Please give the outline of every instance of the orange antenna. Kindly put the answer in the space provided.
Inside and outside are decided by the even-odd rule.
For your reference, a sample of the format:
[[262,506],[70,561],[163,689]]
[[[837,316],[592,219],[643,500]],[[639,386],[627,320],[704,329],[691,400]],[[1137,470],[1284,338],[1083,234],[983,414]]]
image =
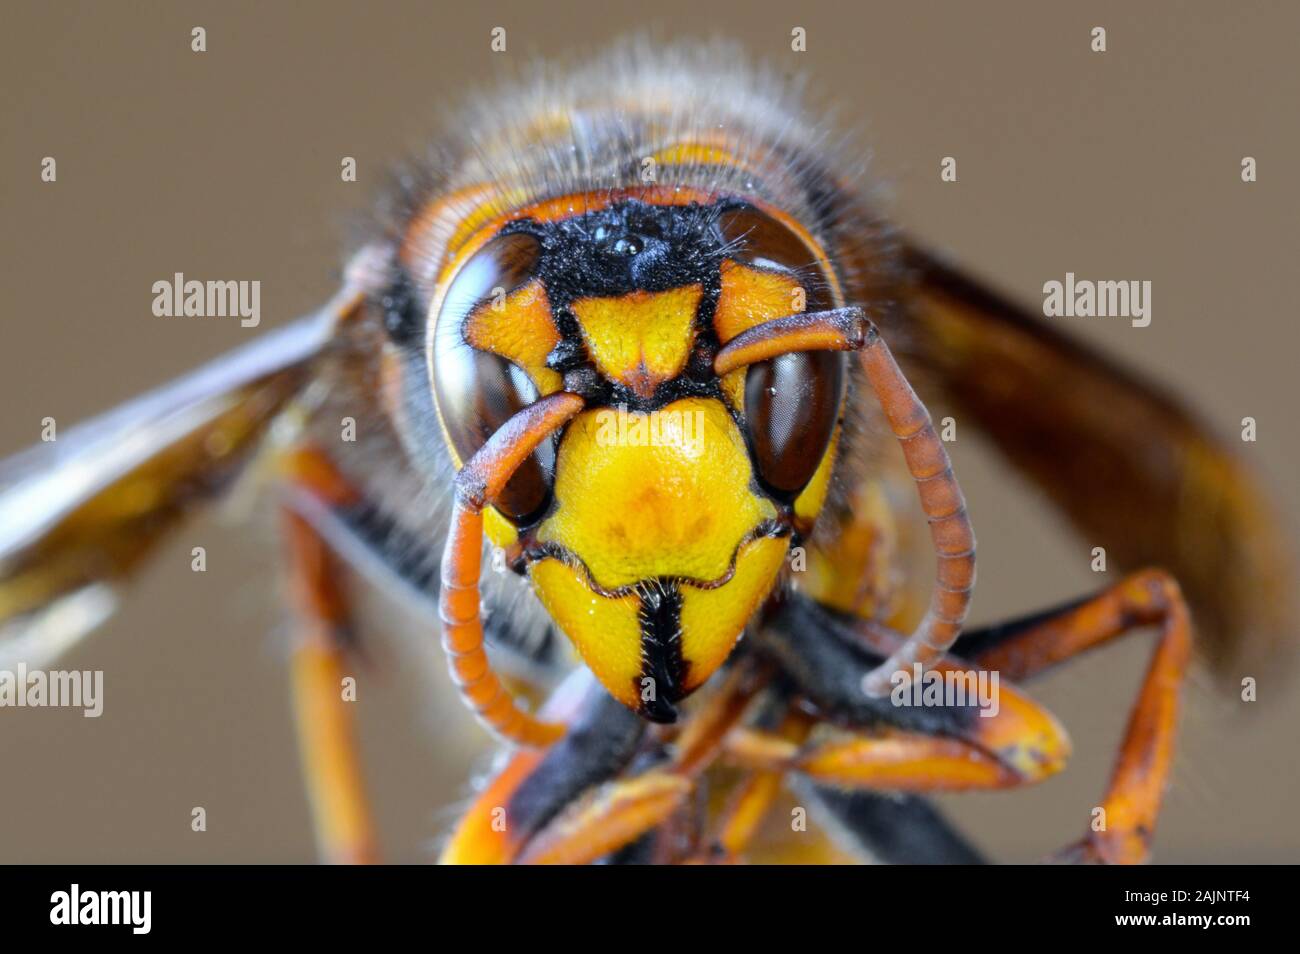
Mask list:
[[714,369],[719,376],[736,368],[796,351],[822,350],[859,351],[860,362],[903,454],[928,522],[937,561],[936,579],[927,612],[918,627],[896,651],[863,678],[863,690],[873,696],[888,695],[896,673],[905,672],[910,680],[913,663],[928,668],[951,646],[962,630],[975,580],[975,540],[962,493],[944,446],[935,431],[928,410],[916,395],[878,331],[860,307],[786,316],[751,327],[727,343],[715,356]]
[[448,657],[451,674],[465,704],[475,712],[480,722],[501,738],[525,746],[544,747],[558,740],[565,732],[563,724],[544,722],[519,708],[492,668],[484,647],[479,586],[483,548],[482,509],[499,494],[521,463],[553,432],[575,416],[585,406],[582,397],[562,391],[535,402],[511,417],[470,459],[456,476],[456,498],[441,567],[439,613],[442,624],[442,645]]

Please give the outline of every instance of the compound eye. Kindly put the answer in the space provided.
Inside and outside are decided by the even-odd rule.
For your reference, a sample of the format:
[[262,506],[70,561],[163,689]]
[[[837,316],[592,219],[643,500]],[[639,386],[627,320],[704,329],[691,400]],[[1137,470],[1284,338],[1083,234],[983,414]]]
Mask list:
[[[842,353],[810,352],[790,354],[751,366],[745,375],[745,422],[758,476],[767,489],[780,499],[793,500],[810,481],[828,447],[840,414],[847,377],[846,358]],[[816,252],[804,238],[778,220],[756,208],[744,206],[721,213],[718,222],[726,258],[750,267],[793,276],[806,293],[804,312],[820,311],[834,307],[829,284]]]
[[[530,235],[519,233],[494,238],[468,260],[448,287],[435,323],[431,351],[435,401],[454,451],[463,464],[514,414],[539,397],[528,375],[504,357],[472,347],[465,339],[466,322],[478,309],[500,307],[504,299],[534,276],[541,251],[540,241]],[[555,454],[551,442],[545,442],[516,471],[495,504],[501,512],[522,526],[538,516],[549,502]]]
[[803,238],[779,221],[753,207],[742,207],[724,212],[719,216],[718,225],[724,245],[726,258],[764,270],[788,273],[797,278],[806,295],[806,312],[818,311],[833,308],[830,290],[817,255]]
[[839,417],[847,375],[845,354],[837,352],[800,352],[786,355],[751,366],[747,372],[745,388],[745,420],[756,468],[762,483],[780,499],[793,500],[811,479],[827,450]]

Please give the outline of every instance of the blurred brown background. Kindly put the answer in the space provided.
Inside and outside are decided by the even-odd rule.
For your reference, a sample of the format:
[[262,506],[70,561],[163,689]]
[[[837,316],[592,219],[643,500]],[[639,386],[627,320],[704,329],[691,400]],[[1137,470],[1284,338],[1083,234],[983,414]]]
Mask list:
[[[1280,4],[1094,5],[1087,12],[1038,4],[662,2],[628,8],[590,1],[553,12],[535,4],[57,4],[9,1],[0,33],[0,262],[0,455],[33,443],[47,414],[65,426],[197,365],[254,335],[233,320],[159,320],[150,313],[152,282],[172,276],[262,280],[263,331],[321,303],[333,289],[346,216],[370,202],[384,166],[431,135],[440,110],[520,58],[594,48],[615,35],[650,26],[666,37],[728,34],[780,69],[803,73],[873,147],[875,173],[889,184],[895,218],[1003,289],[1034,305],[1046,280],[1079,277],[1152,280],[1154,323],[1139,331],[1121,320],[1076,321],[1071,328],[1180,393],[1232,440],[1244,415],[1259,419],[1259,443],[1242,446],[1297,523],[1295,266],[1300,138],[1294,118],[1296,8]],[[106,671],[106,710],[98,721],[67,710],[0,710],[0,861],[304,861],[314,858],[287,703],[273,536],[267,527],[204,519],[165,550],[119,614],[62,665]],[[1300,691],[1262,669],[1256,706],[1212,690],[1204,672],[1192,687],[1175,779],[1157,837],[1158,862],[1300,860],[1296,735]],[[483,767],[483,736],[447,694],[441,659],[409,648],[433,643],[401,608],[368,591],[365,618],[376,665],[360,674],[360,713],[368,776],[389,859],[424,861],[449,822],[472,767]],[[1033,860],[1078,836],[1102,788],[1150,643],[1136,639],[1064,669],[1033,688],[1073,732],[1077,755],[1066,773],[1033,790],[944,801],[980,845],[1002,860]],[[978,621],[1036,608],[1097,587],[1085,541],[1074,540],[970,439],[954,446],[981,543]],[[340,157],[357,157],[361,182],[340,182]],[[489,30],[507,27],[510,53],[489,52]],[[207,546],[208,573],[189,571],[189,548]],[[939,161],[957,157],[959,182],[940,183]],[[1240,182],[1242,156],[1258,158],[1259,182]],[[41,157],[58,159],[57,184],[39,181]],[[1089,31],[1107,28],[1108,53],[1089,52]],[[207,28],[208,53],[190,52],[191,27]],[[190,809],[207,807],[208,832],[190,832]],[[790,52],[791,27],[807,28],[808,52]]]

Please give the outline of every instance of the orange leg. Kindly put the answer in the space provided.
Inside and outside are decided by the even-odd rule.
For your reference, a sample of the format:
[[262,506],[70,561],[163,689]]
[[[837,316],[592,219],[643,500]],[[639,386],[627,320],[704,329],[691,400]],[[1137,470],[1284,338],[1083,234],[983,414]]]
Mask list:
[[[727,740],[728,761],[753,768],[787,767],[835,784],[920,792],[1005,787],[1031,781],[1060,767],[1069,751],[1062,732],[1047,713],[1007,685],[1146,625],[1159,625],[1161,634],[1128,723],[1122,746],[1097,819],[1101,824],[1065,855],[1070,860],[1135,863],[1146,860],[1172,760],[1181,689],[1190,657],[1191,633],[1188,611],[1175,580],[1160,570],[1148,570],[1130,576],[1111,589],[1073,607],[965,636],[956,650],[986,672],[999,673],[1001,711],[995,718],[967,720],[966,726],[938,738],[894,731],[877,738],[854,737],[804,750],[772,735],[738,729]],[[879,627],[860,626],[861,633],[880,653],[889,652],[895,642],[880,638]],[[967,668],[960,660],[946,658],[933,668],[941,672]]]
[[[564,751],[583,735],[568,682],[542,709],[545,716],[569,727],[570,735],[550,749],[520,748],[512,754],[506,765],[481,793],[457,825],[441,855],[440,864],[590,863],[630,842],[649,830],[663,824],[682,809],[692,791],[691,779],[659,769],[621,780],[599,770],[587,784],[586,773],[591,772],[589,744],[585,754]],[[573,775],[583,780],[573,796],[566,793],[563,808],[538,828],[529,827],[528,809],[518,809],[516,802],[539,773],[554,773],[555,759],[559,757],[563,784]],[[609,752],[597,756],[597,764],[609,760]]]
[[589,864],[630,843],[646,832],[666,822],[684,806],[693,789],[692,779],[671,772],[654,770],[636,776],[606,783],[590,790],[532,838],[516,862],[523,864]]
[[[997,712],[987,718],[973,712],[952,735],[932,735],[890,728],[867,734],[850,734],[803,746],[777,733],[745,728],[734,731],[726,741],[726,760],[731,764],[762,771],[798,771],[818,781],[836,786],[922,793],[1010,788],[1039,781],[1063,768],[1071,752],[1068,736],[1051,713],[1005,682],[997,687]],[[946,660],[934,668],[939,672],[957,671],[961,668]]]
[[[710,846],[710,861],[726,863],[738,860],[756,835],[760,824],[780,792],[785,772],[773,769],[753,772],[743,779],[731,796],[717,825],[717,832]],[[801,712],[790,712],[775,734],[792,745],[797,745],[805,739],[813,727],[813,721]]]
[[[701,703],[672,746],[672,760],[636,775],[619,778],[606,775],[570,802],[565,809],[535,832],[521,833],[509,818],[512,797],[558,748],[544,753],[527,749],[519,751],[477,799],[458,826],[441,858],[448,863],[552,863],[581,864],[598,860],[680,815],[695,792],[695,779],[713,763],[722,747],[724,737],[743,716],[750,700],[764,686],[769,673],[743,659]],[[564,711],[554,699],[543,712],[564,722]]]
[[290,587],[297,620],[292,656],[292,694],[300,749],[319,850],[323,859],[338,863],[371,863],[378,859],[376,840],[364,786],[349,702],[344,700],[344,679],[347,673],[345,646],[349,623],[347,602],[341,585],[342,569],[315,529],[301,516],[287,508],[282,512],[290,574]]
[[771,678],[771,670],[752,659],[742,659],[737,661],[719,687],[705,698],[699,708],[695,710],[674,743],[673,770],[678,774],[690,777],[696,776],[711,764],[719,752],[724,738],[740,720],[753,697]]
[[1188,610],[1176,581],[1163,571],[1151,569],[1135,573],[1095,598],[998,641],[996,645],[972,653],[981,668],[999,670],[1007,678],[1019,680],[1146,625],[1160,626],[1160,637],[1128,723],[1120,752],[1100,808],[1104,809],[1104,830],[1091,831],[1067,855],[1067,860],[1136,864],[1147,860],[1157,818],[1172,763],[1181,692],[1191,651],[1191,629]]
[[518,859],[520,863],[588,864],[627,844],[681,812],[694,791],[694,780],[707,769],[721,752],[724,739],[742,717],[750,701],[771,675],[743,659],[734,667],[724,682],[701,704],[674,743],[674,754],[669,764],[632,777],[615,780],[594,788],[534,836]]

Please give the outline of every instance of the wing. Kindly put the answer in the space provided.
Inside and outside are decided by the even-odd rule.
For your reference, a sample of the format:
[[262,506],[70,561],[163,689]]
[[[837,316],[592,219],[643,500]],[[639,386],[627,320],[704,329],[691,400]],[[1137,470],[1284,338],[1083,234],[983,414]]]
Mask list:
[[917,337],[914,356],[940,386],[949,402],[990,438],[1003,455],[1046,494],[1080,531],[1098,542],[1125,569],[1157,564],[1176,574],[1195,608],[1198,629],[1211,662],[1235,659],[1243,649],[1291,649],[1295,618],[1292,563],[1275,514],[1249,471],[1181,404],[1088,348],[1057,333],[1048,323],[994,294],[915,246],[905,252],[914,292],[907,319]]
[[195,372],[0,463],[0,667],[19,661],[41,666],[102,621],[115,607],[115,586],[137,568],[167,533],[229,483],[247,462],[269,424],[308,380],[311,364],[332,339],[335,323],[359,303],[360,293],[346,290],[321,311],[262,337]]

